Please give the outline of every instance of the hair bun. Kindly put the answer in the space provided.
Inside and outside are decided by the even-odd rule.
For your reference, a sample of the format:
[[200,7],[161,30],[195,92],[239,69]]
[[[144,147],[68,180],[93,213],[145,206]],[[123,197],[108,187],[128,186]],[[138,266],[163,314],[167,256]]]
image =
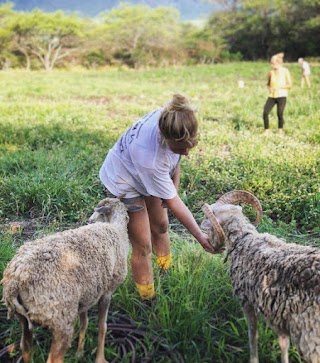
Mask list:
[[197,119],[195,115],[195,110],[191,106],[187,98],[179,94],[174,94],[170,102],[165,105],[162,111],[159,121],[159,128],[163,139],[167,140],[182,141],[190,144],[190,147],[194,147],[197,142],[197,133],[198,123]]
[[179,111],[190,110],[194,111],[190,105],[188,99],[185,97],[179,94],[174,94],[171,101],[165,106],[165,109],[169,112]]

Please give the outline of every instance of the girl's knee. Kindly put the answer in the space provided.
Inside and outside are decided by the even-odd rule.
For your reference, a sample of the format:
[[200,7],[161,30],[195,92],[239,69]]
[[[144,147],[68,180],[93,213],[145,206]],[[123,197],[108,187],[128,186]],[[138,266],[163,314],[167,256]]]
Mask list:
[[152,253],[152,249],[151,242],[145,243],[141,243],[132,243],[132,253],[133,255],[145,258],[149,257],[151,258]]
[[151,229],[152,229],[152,234],[163,235],[161,234],[166,234],[168,231],[169,224],[168,221],[159,221],[159,222],[153,225]]
[[158,230],[160,234],[164,234],[168,232],[168,229],[169,225],[168,221],[165,221],[161,223],[158,226]]

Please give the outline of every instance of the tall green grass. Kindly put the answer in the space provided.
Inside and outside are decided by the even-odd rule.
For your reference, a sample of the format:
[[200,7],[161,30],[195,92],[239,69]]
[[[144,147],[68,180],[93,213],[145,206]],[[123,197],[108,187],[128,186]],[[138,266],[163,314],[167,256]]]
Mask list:
[[[290,93],[285,114],[285,136],[281,137],[276,133],[277,123],[274,110],[270,120],[272,132],[270,138],[263,135],[262,109],[267,96],[265,83],[269,65],[265,63],[237,63],[223,65],[184,67],[166,69],[85,71],[81,70],[45,72],[2,72],[0,92],[0,274],[17,247],[26,240],[84,223],[96,203],[104,194],[97,174],[108,150],[122,132],[143,114],[166,103],[176,91],[188,95],[198,110],[201,142],[188,158],[183,158],[180,194],[199,222],[202,218],[201,206],[205,202],[212,203],[224,192],[234,189],[245,189],[257,195],[264,209],[264,216],[259,228],[298,243],[320,246],[319,237],[320,196],[319,179],[320,141],[320,111],[318,106],[320,78],[320,68],[313,66],[311,90],[299,88],[300,70],[296,64],[288,65],[295,83]],[[171,219],[171,232],[175,267],[165,276],[160,275],[155,265],[155,278],[158,300],[151,309],[145,310],[140,303],[130,274],[114,296],[110,313],[120,310],[147,329],[151,336],[157,334],[182,353],[187,362],[248,362],[247,325],[237,301],[232,294],[227,265],[221,257],[206,254],[190,237],[175,219]],[[261,363],[280,361],[280,352],[274,335],[262,320],[259,326]],[[6,337],[0,347],[18,339],[20,332],[18,324],[0,319],[1,329]],[[94,321],[89,328],[84,361],[93,362],[96,343],[96,326]],[[35,349],[34,362],[44,362],[50,339],[46,339]],[[26,223],[32,226],[14,234],[10,228],[12,222]],[[65,361],[73,363],[76,346],[74,342]],[[301,362],[295,350],[291,347],[290,358],[292,362]],[[108,360],[116,355],[114,347],[106,349]],[[238,89],[238,79],[244,79],[245,88]]]

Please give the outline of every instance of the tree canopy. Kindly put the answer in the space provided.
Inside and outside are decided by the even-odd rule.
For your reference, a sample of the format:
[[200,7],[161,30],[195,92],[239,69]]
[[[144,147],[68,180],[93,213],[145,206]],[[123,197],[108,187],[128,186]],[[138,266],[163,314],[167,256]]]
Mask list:
[[145,5],[131,5],[123,2],[117,7],[94,18],[84,18],[76,14],[67,14],[62,11],[47,13],[37,9],[29,12],[14,11],[11,3],[0,6],[0,68],[5,69],[11,66],[23,66],[29,69],[41,67],[48,71],[57,66],[65,66],[70,63],[83,65],[89,67],[111,64],[117,65],[124,64],[131,67],[152,66],[162,66],[170,64],[201,63],[211,63],[242,59],[247,60],[269,59],[272,54],[280,51],[284,52],[287,60],[295,60],[299,57],[320,57],[320,0],[211,0],[221,5],[222,10],[214,13],[207,19],[198,24],[182,21],[177,10],[170,7],[152,7]]
[[39,10],[33,10],[31,13],[20,12],[11,17],[9,24],[9,28],[12,34],[12,47],[23,54],[26,59],[26,67],[30,69],[30,60],[33,55],[38,59],[46,70],[52,70],[56,61],[67,56],[70,50],[77,47],[81,36],[83,23],[81,19],[75,16],[69,16],[60,11],[53,13],[45,13]]
[[227,10],[213,14],[209,20],[207,26],[214,34],[219,33],[231,53],[240,52],[245,59],[251,60],[268,58],[273,54],[280,51],[285,52],[287,59],[295,60],[299,57],[310,56],[317,57],[320,53],[320,0],[275,0],[271,1],[265,0],[239,0],[235,1],[231,1]]

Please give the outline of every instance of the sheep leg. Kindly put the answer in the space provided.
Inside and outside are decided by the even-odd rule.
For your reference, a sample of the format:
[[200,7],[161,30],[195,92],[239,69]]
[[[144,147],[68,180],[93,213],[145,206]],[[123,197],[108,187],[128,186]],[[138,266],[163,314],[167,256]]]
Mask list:
[[259,363],[258,352],[258,337],[257,320],[257,316],[252,306],[251,306],[247,304],[242,307],[242,308],[247,320],[248,324],[249,347],[250,349],[250,363]]
[[310,362],[313,363],[320,363],[320,358],[318,353],[315,353],[311,355],[310,358]]
[[73,327],[71,326],[64,330],[65,331],[58,330],[54,330],[53,332],[53,336],[47,363],[63,363],[64,361],[64,357],[68,348],[71,339],[73,335]]
[[87,311],[79,314],[79,321],[80,327],[79,336],[78,347],[76,355],[76,358],[79,359],[83,356],[84,350],[84,340],[86,332],[88,325],[88,318]]
[[104,352],[105,342],[105,337],[107,329],[107,325],[106,321],[111,300],[111,296],[107,295],[103,295],[99,300],[98,309],[98,345],[95,363],[108,363],[108,362],[105,358]]
[[31,359],[32,347],[32,330],[29,329],[28,323],[27,319],[23,316],[21,315],[17,315],[22,327],[22,335],[20,343],[20,350],[21,348],[24,363],[29,363]]
[[281,362],[284,363],[289,363],[288,352],[290,344],[290,341],[289,336],[285,335],[279,335],[278,338],[278,342],[281,349]]

